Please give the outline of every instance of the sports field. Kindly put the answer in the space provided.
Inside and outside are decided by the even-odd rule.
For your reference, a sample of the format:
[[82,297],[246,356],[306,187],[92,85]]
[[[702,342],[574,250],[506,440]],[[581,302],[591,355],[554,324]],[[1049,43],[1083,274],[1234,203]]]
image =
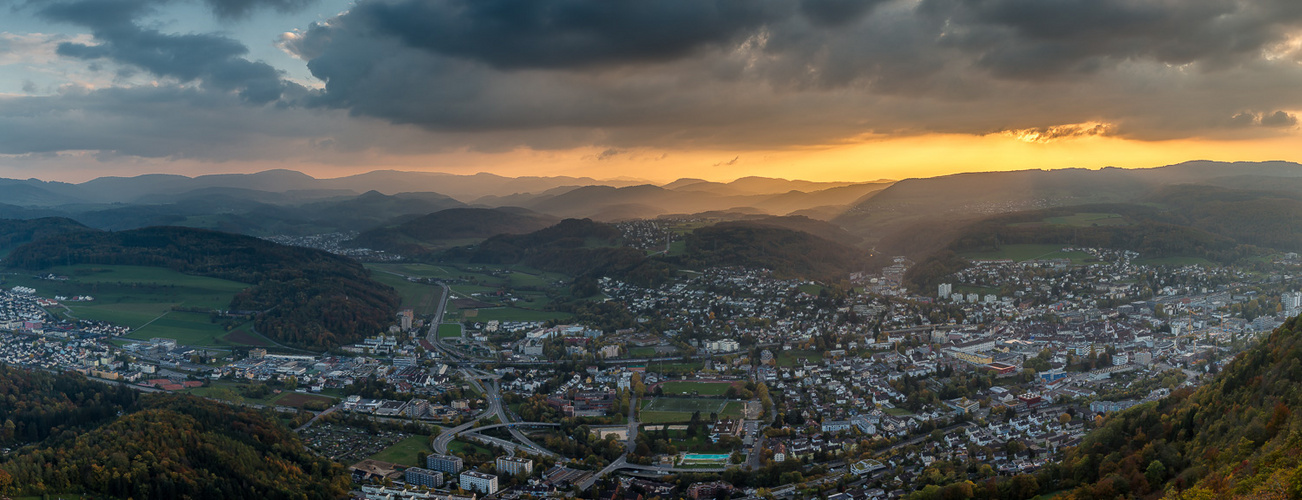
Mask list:
[[697,411],[701,412],[703,418],[708,419],[711,413],[716,413],[721,417],[738,417],[742,414],[743,403],[739,401],[732,401],[717,399],[656,397],[644,402],[638,417],[640,422],[652,424],[663,423],[686,422],[690,420],[693,413]]
[[671,381],[663,383],[660,387],[666,395],[690,395],[713,396],[723,396],[733,384],[726,382],[706,382],[684,381]]

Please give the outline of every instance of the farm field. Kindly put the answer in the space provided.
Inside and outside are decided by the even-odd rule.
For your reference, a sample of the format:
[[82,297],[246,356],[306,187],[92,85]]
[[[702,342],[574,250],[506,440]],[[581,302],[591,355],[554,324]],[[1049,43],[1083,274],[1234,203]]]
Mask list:
[[703,396],[723,396],[733,384],[725,382],[707,382],[685,381],[670,381],[663,383],[660,387],[666,395],[692,395],[693,393]]
[[501,321],[538,321],[561,320],[570,318],[573,315],[567,313],[551,311],[544,311],[511,307],[496,307],[490,308],[478,309],[473,319],[479,322],[485,322],[494,320]]
[[418,461],[417,454],[421,452],[434,453],[429,444],[429,436],[421,435],[412,435],[397,442],[380,452],[368,457],[374,460],[410,466],[425,466]]
[[176,339],[179,344],[195,346],[209,346],[228,345],[228,343],[220,339],[228,333],[222,325],[211,322],[208,314],[176,311],[165,311],[165,313],[125,336],[132,339],[145,340],[156,337]]
[[384,272],[372,272],[371,277],[379,282],[394,288],[402,300],[400,308],[411,308],[418,317],[435,314],[439,302],[442,298],[443,292],[442,287],[432,284],[411,282],[400,276]]
[[233,296],[250,285],[221,279],[189,275],[161,268],[133,266],[77,265],[73,266],[58,266],[39,273],[68,277],[66,281],[44,280],[27,273],[5,274],[5,285],[9,287],[20,285],[37,289],[37,295],[44,297],[90,295],[95,298],[94,305],[157,303],[188,307],[223,309],[228,307]]
[[[183,344],[208,347],[268,344],[260,336],[249,334],[231,336],[221,324],[214,323],[207,312],[176,311],[172,308],[194,308],[202,310],[219,310],[228,308],[234,295],[247,288],[246,284],[214,278],[187,275],[167,269],[138,266],[77,265],[55,267],[41,273],[65,276],[67,280],[48,280],[25,274],[5,275],[5,286],[28,286],[37,290],[37,295],[44,297],[90,295],[95,299],[89,302],[65,302],[64,307],[51,309],[54,313],[73,318],[108,322],[134,329],[126,338],[142,340],[157,337],[174,339]],[[246,337],[251,341],[247,343],[238,340]]]

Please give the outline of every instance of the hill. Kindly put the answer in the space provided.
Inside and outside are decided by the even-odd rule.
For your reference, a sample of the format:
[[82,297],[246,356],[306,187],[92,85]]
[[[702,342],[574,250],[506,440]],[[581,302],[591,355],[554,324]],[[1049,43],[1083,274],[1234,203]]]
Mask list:
[[696,269],[714,266],[738,266],[769,269],[782,276],[799,277],[830,281],[840,280],[863,267],[867,255],[864,251],[798,230],[747,221],[721,223],[697,229],[685,237],[685,250],[682,255],[667,260],[682,266]]
[[1182,388],[1157,401],[1145,403],[1113,415],[1084,437],[1078,446],[1066,450],[1061,461],[1052,462],[1033,475],[992,478],[979,485],[964,481],[943,487],[932,486],[911,495],[910,499],[956,498],[1021,499],[1053,497],[1068,500],[1096,500],[1124,498],[1183,500],[1296,498],[1302,490],[1302,394],[1296,389],[1302,381],[1302,318],[1294,317],[1226,365],[1211,381],[1196,389]]
[[377,249],[408,255],[420,255],[439,248],[445,248],[454,244],[464,244],[464,240],[480,240],[501,234],[522,234],[540,230],[558,222],[556,218],[523,209],[513,208],[486,209],[482,208],[453,208],[435,212],[395,224],[366,231],[353,240],[351,244],[362,247]]
[[[920,226],[917,231],[887,241],[884,246],[897,251],[904,249],[927,256],[905,276],[909,286],[913,290],[931,290],[949,274],[966,266],[958,257],[967,253],[998,251],[1004,245],[1041,244],[1133,250],[1146,258],[1178,257],[1199,257],[1218,262],[1227,263],[1262,252],[1259,248],[1241,242],[1239,238],[1253,233],[1249,230],[1241,230],[1232,235],[1218,234],[1207,220],[1235,219],[1243,215],[1224,213],[1199,220],[1189,215],[1198,211],[1189,208],[1210,206],[1198,201],[1189,201],[1184,209],[1171,209],[1150,204],[1109,204],[1063,207],[998,215],[974,222],[953,223],[935,222]],[[1245,241],[1265,241],[1267,236],[1259,238],[1241,238]],[[1253,218],[1249,216],[1239,222],[1247,225]]]
[[442,258],[463,260],[474,263],[512,265],[519,264],[547,271],[558,272],[574,276],[612,274],[636,267],[647,258],[644,251],[621,245],[621,232],[613,226],[588,219],[566,219],[552,226],[526,234],[514,235],[504,234],[491,237],[477,245],[450,250],[442,254]]
[[0,219],[0,253],[6,253],[19,246],[39,239],[72,232],[92,230],[70,219],[58,217],[23,220]]
[[1296,390],[1302,379],[1302,319],[1293,318],[1225,367],[1213,381],[1194,391],[1183,389],[1158,402],[1136,407],[1111,418],[1100,428],[1090,433],[1066,458],[1061,465],[1042,475],[1059,489],[1073,488],[1074,499],[1112,498],[1126,494],[1186,499],[1207,498],[1294,498],[1302,488],[1302,395]]
[[280,245],[256,238],[207,230],[175,227],[152,227],[118,232],[83,231],[51,236],[15,249],[5,261],[9,267],[40,271],[55,265],[92,264],[163,267],[188,274],[220,278],[255,285],[236,295],[229,307],[233,310],[262,311],[255,316],[254,325],[260,333],[285,344],[320,350],[358,341],[387,327],[396,311],[399,300],[393,289],[370,279],[365,268],[354,261],[317,250]]
[[[1289,196],[1302,195],[1302,165],[1284,162],[1241,163],[1189,162],[1150,169],[1129,169],[1107,168],[1096,170],[1075,169],[972,173],[900,181],[862,200],[831,221],[867,239],[867,243],[890,253],[904,253],[919,259],[945,243],[918,241],[918,237],[946,233],[951,237],[955,228],[995,215],[1048,208],[1103,204],[1161,203],[1153,199],[1165,187],[1194,184],[1212,188],[1280,191]],[[1187,225],[1188,221],[1172,220],[1177,224]]]
[[131,389],[94,382],[76,374],[53,374],[0,367],[0,391],[9,403],[0,408],[0,417],[6,421],[0,441],[12,447],[16,440],[26,445],[0,459],[0,494],[34,495],[84,493],[122,498],[225,498],[330,499],[342,497],[350,485],[343,468],[307,451],[297,436],[274,418],[252,410],[236,408],[188,396],[160,395],[141,396]]

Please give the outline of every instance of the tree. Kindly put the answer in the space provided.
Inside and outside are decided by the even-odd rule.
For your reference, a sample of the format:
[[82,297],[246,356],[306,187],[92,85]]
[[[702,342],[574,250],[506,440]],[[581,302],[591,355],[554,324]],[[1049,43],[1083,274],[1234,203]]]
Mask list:
[[1148,481],[1151,488],[1155,489],[1159,489],[1160,485],[1166,480],[1167,470],[1164,463],[1159,460],[1154,459],[1148,466],[1145,471],[1145,477]]

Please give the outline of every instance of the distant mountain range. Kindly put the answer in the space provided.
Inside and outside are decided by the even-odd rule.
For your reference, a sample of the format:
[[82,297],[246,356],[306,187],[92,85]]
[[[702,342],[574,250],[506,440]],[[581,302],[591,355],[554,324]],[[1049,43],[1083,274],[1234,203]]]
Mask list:
[[[78,184],[0,178],[0,218],[21,219],[65,217],[92,228],[118,231],[158,225],[186,226],[259,236],[355,232],[362,234],[351,244],[406,254],[426,254],[481,241],[500,234],[527,234],[568,218],[605,222],[662,218],[696,219],[708,222],[748,221],[805,232],[879,256],[902,255],[923,259],[991,226],[982,220],[1072,206],[1108,205],[1149,222],[1179,226],[1242,244],[1285,250],[1302,250],[1302,239],[1292,235],[1302,222],[1302,165],[1286,162],[1236,163],[1199,161],[1146,169],[1074,169],[971,173],[899,181],[827,182],[748,177],[724,183],[686,177],[660,186],[631,179],[601,180],[583,177],[507,177],[490,174],[458,175],[439,173],[380,171],[332,179],[319,179],[290,170],[200,176],[156,175],[101,178]],[[1129,241],[1120,228],[1092,230],[1093,238],[1107,232],[1118,241]],[[1220,249],[1216,255],[1240,254]],[[1148,207],[1137,212],[1130,205]]]

